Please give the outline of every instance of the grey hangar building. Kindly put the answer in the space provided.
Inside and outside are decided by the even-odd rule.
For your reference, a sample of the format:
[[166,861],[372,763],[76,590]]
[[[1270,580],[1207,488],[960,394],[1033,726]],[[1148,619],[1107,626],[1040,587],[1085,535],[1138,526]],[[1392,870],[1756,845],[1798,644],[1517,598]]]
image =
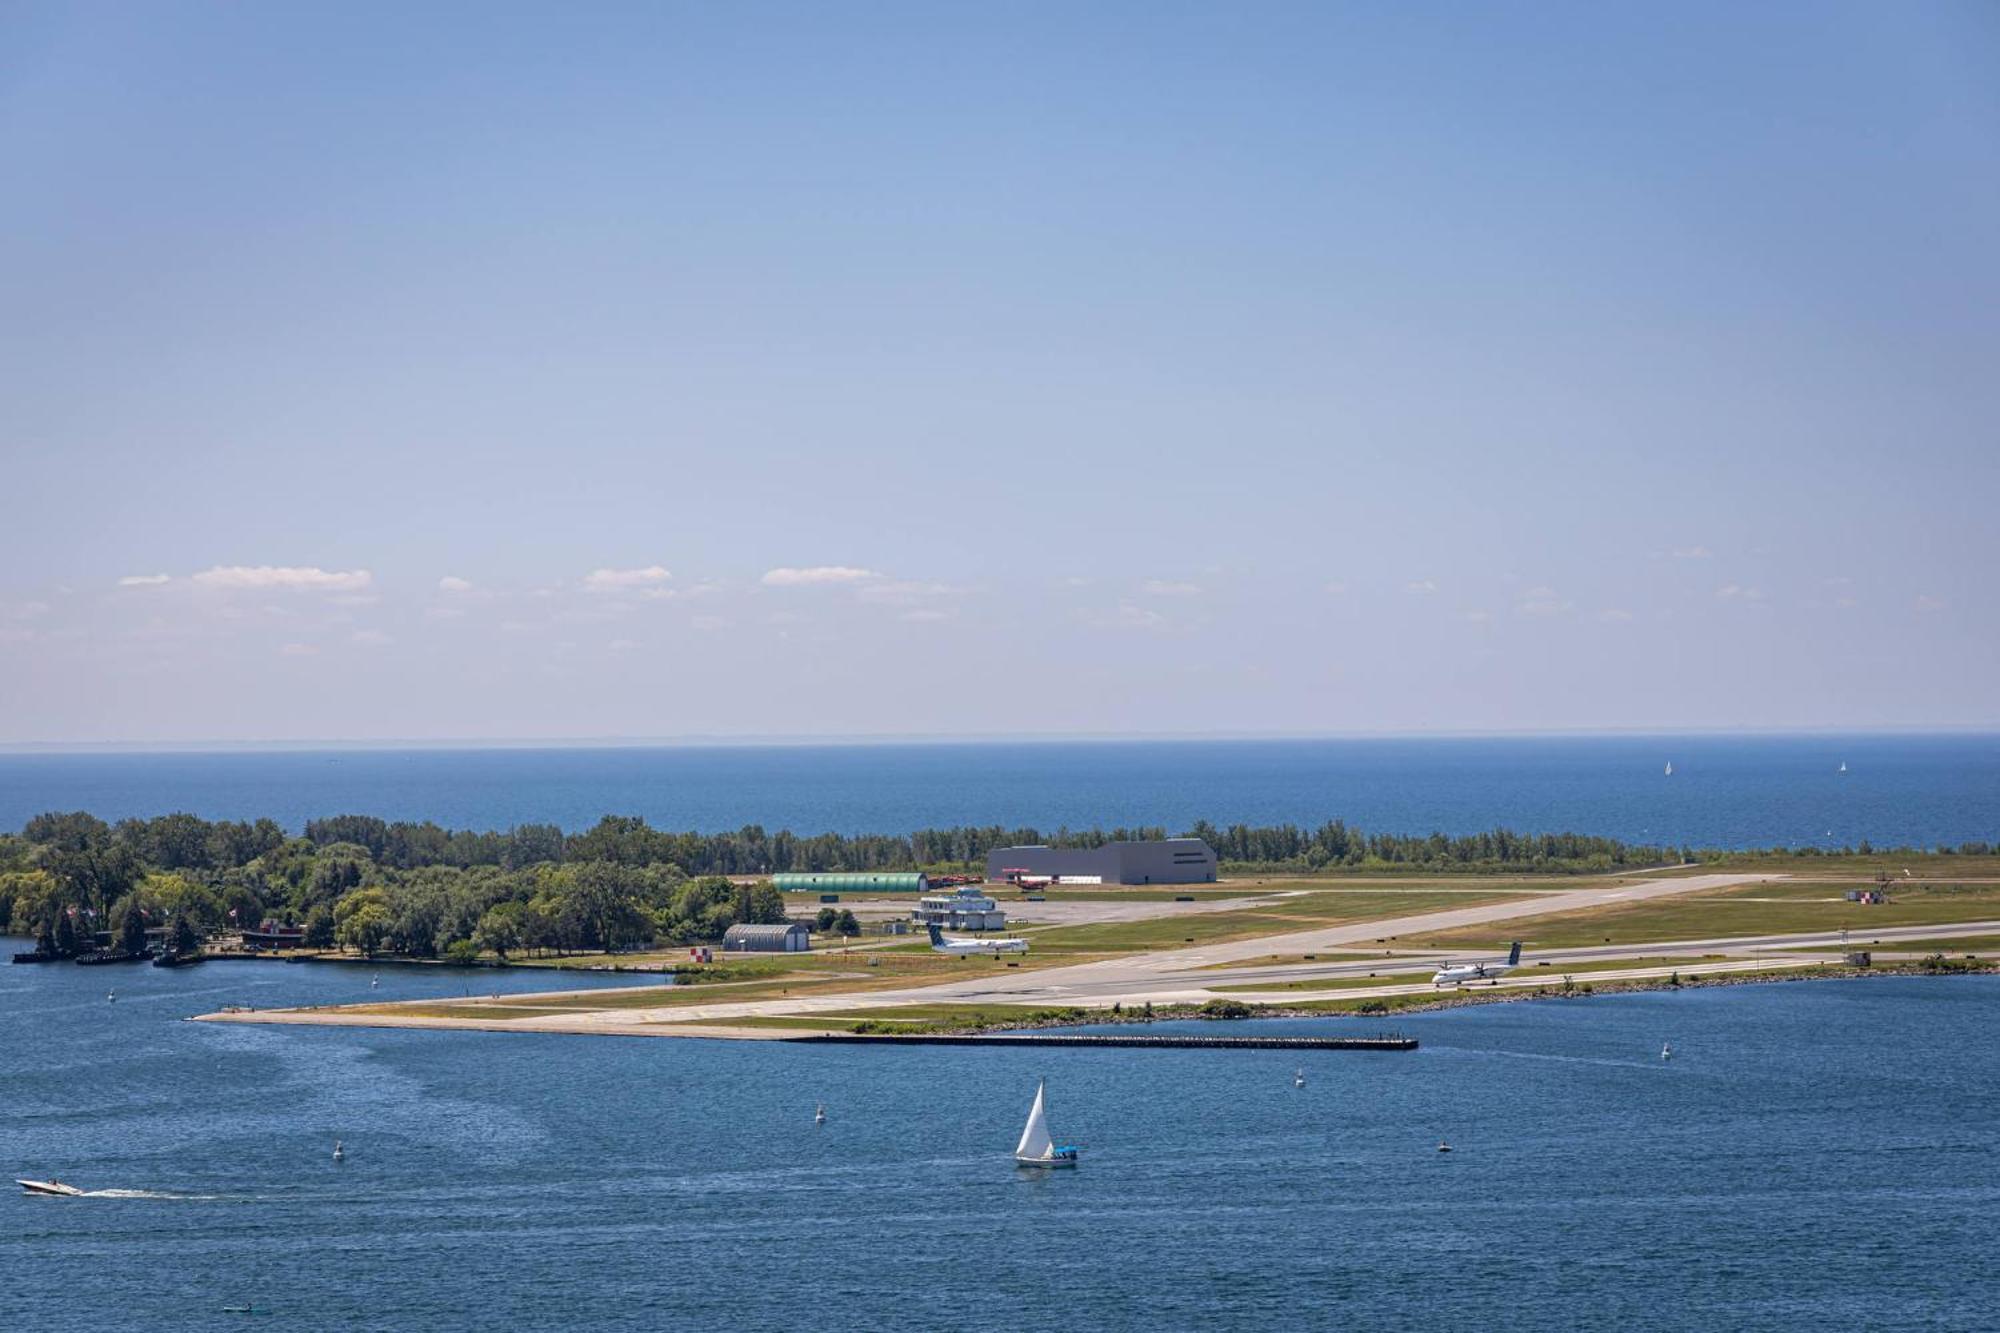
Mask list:
[[1091,848],[1054,848],[1042,845],[1005,847],[989,851],[986,861],[987,881],[1020,883],[1024,877],[1064,883],[1135,885],[1213,883],[1218,879],[1215,853],[1201,839],[1181,838],[1141,842],[1114,842]]

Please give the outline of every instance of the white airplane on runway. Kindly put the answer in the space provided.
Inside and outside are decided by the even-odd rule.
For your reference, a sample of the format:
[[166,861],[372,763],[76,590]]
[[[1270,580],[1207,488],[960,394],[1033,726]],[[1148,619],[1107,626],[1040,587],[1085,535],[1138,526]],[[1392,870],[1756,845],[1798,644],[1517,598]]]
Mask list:
[[955,956],[1009,953],[1025,953],[1028,949],[1027,941],[1019,938],[981,939],[946,937],[936,923],[929,923],[930,942],[934,951]]
[[1462,984],[1484,980],[1495,980],[1518,966],[1522,945],[1518,940],[1511,943],[1509,956],[1504,964],[1496,962],[1486,963],[1449,964],[1435,974],[1433,980],[1434,987],[1445,984]]

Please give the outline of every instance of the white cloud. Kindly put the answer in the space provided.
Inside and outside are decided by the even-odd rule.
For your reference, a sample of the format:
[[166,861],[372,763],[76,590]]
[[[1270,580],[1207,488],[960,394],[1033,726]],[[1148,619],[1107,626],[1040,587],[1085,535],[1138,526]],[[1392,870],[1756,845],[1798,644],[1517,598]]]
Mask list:
[[124,576],[117,580],[118,587],[144,587],[161,585],[170,581],[170,576],[163,573],[157,574]]
[[1192,582],[1148,579],[1141,586],[1141,590],[1144,595],[1162,597],[1185,597],[1199,595],[1203,590],[1201,586]]
[[1601,622],[1610,624],[1625,623],[1631,622],[1634,618],[1630,611],[1617,608],[1610,608],[1602,611],[1598,614],[1598,618]]
[[621,653],[628,652],[638,646],[635,641],[627,638],[619,638],[609,641],[608,646],[609,650],[615,653]]
[[1122,629],[1161,629],[1169,624],[1168,618],[1157,611],[1128,602],[1120,604],[1114,611],[1096,614],[1089,617],[1091,623],[1103,628]]
[[445,576],[439,580],[438,587],[440,591],[447,593],[463,593],[471,591],[475,585],[469,580],[455,576]]
[[29,601],[15,605],[9,613],[12,618],[20,620],[27,620],[39,618],[47,614],[52,609],[48,603],[40,601]]
[[912,606],[927,600],[953,596],[962,590],[954,586],[940,582],[908,581],[891,581],[869,584],[859,589],[857,596],[862,601],[881,605]]
[[673,578],[668,570],[658,565],[640,568],[624,569],[599,568],[585,577],[582,584],[588,591],[599,592],[638,589],[654,589]]
[[933,608],[920,608],[902,612],[898,618],[903,621],[915,623],[934,623],[954,619],[955,612]]
[[1463,613],[1463,619],[1472,624],[1486,624],[1494,620],[1493,612],[1483,609],[1475,609]]
[[217,566],[192,576],[195,583],[204,587],[227,589],[351,592],[367,588],[372,582],[372,575],[368,570],[329,571],[313,567],[245,566]]
[[393,642],[392,636],[385,632],[377,629],[364,629],[355,631],[351,637],[353,642],[359,645],[370,646],[381,646]]
[[1673,558],[1679,560],[1689,560],[1708,559],[1712,557],[1712,552],[1706,547],[1702,545],[1674,548],[1670,553]]
[[310,644],[299,642],[288,642],[280,647],[279,651],[280,655],[291,657],[303,657],[316,655],[319,651],[316,647]]
[[817,566],[813,567],[779,567],[768,570],[760,580],[765,586],[786,587],[858,583],[882,577],[877,571],[862,568],[843,566]]
[[1519,608],[1522,614],[1545,617],[1565,614],[1573,609],[1573,603],[1561,598],[1554,589],[1546,586],[1538,586],[1528,590]]
[[1922,594],[1915,597],[1914,606],[1918,612],[1927,613],[1942,611],[1948,604],[1946,599],[1940,596],[1928,594]]
[[1335,579],[1327,582],[1324,586],[1324,590],[1327,594],[1337,596],[1346,593],[1348,586],[1344,580]]
[[1714,595],[1720,600],[1737,600],[1749,602],[1761,601],[1765,595],[1761,590],[1753,586],[1745,586],[1734,583],[1728,583],[1717,588]]
[[1427,595],[1435,593],[1438,589],[1436,582],[1430,579],[1423,579],[1409,582],[1405,586],[1405,591],[1412,594]]

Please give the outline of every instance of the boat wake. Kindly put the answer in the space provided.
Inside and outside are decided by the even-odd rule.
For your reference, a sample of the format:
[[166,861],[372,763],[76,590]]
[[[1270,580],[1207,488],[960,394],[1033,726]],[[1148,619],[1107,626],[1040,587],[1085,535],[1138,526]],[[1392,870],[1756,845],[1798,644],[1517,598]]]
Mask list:
[[218,1201],[234,1197],[225,1195],[178,1193],[180,1192],[125,1189],[101,1189],[87,1191],[77,1197],[115,1199],[138,1199],[184,1201]]

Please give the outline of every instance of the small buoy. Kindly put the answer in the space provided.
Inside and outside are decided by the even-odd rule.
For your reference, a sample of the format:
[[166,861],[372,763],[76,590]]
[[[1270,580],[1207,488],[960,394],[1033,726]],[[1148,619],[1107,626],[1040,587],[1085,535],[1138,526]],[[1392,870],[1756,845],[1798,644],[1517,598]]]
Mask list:
[[334,1160],[338,1162],[344,1160],[344,1147],[342,1141],[336,1139],[332,1155]]

